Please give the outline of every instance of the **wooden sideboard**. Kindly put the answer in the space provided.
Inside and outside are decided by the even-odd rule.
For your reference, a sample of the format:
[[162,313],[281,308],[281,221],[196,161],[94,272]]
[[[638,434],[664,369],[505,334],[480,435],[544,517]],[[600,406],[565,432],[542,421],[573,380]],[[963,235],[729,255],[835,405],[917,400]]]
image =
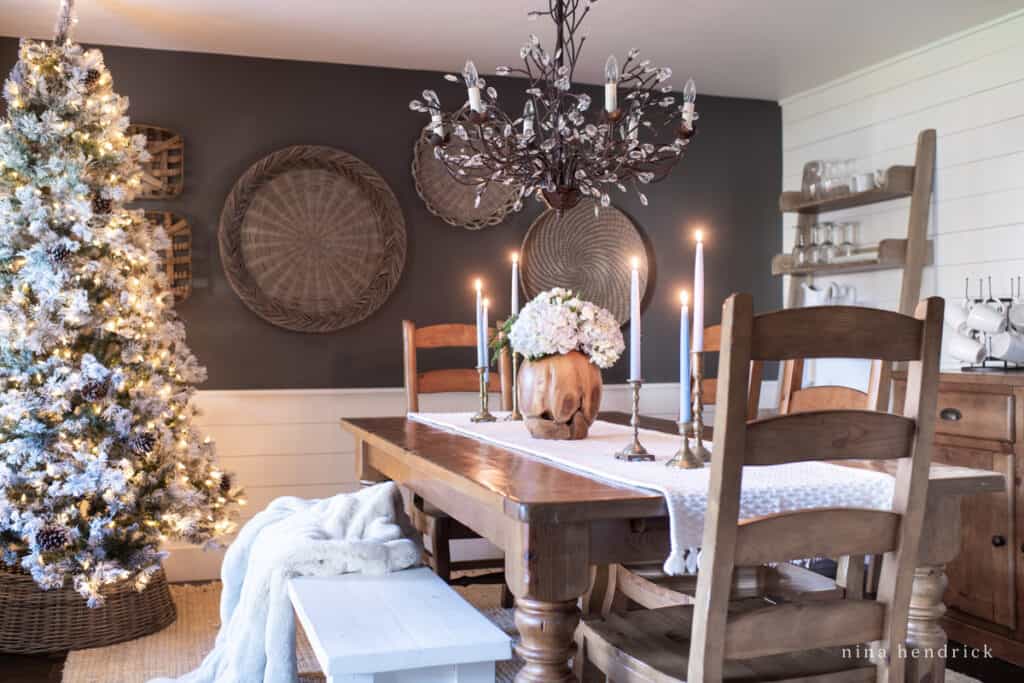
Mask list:
[[[944,602],[949,608],[942,623],[950,639],[974,646],[988,645],[995,656],[1024,667],[1024,483],[1024,372],[963,373],[942,373],[940,382],[934,458],[936,462],[1000,472],[1007,478],[1006,492],[965,497],[962,502],[962,548],[958,557],[947,566],[948,582]],[[906,376],[895,372],[893,393],[897,406],[903,401]]]

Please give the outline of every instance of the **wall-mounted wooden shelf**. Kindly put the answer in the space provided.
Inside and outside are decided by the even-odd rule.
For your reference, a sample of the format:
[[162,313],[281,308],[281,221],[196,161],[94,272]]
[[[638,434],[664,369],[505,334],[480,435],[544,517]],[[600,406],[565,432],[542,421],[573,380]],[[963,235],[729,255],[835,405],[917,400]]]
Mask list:
[[801,192],[783,192],[780,197],[779,205],[782,212],[789,213],[816,214],[869,205],[911,196],[914,185],[915,166],[900,166],[887,168],[885,187],[872,189],[864,192],[847,194],[832,198],[813,200],[804,199]]
[[[890,269],[902,268],[906,265],[907,239],[886,239],[879,243],[877,251],[868,250],[863,261],[851,261],[840,263],[794,265],[791,254],[779,254],[772,258],[772,275],[835,275],[867,272]],[[924,265],[932,265],[934,256],[934,243],[928,240]]]

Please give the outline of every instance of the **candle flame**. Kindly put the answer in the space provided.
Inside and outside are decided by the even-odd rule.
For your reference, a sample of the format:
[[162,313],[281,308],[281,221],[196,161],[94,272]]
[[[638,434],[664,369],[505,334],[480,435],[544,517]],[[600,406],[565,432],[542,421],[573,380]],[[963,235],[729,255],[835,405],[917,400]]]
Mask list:
[[482,305],[484,308],[488,308],[489,306],[489,299],[485,298],[482,301]]
[[695,238],[697,242],[702,242],[703,238],[703,230],[699,229],[695,231]]
[[516,252],[512,252],[511,255],[511,259],[513,263],[518,263],[519,259],[519,254]]
[[679,294],[680,302],[684,306],[688,304],[689,298],[687,290],[680,290]]
[[475,290],[479,293],[482,289],[482,281],[480,278],[476,278],[474,282],[474,286]]
[[639,269],[640,261],[639,257],[635,256],[634,255],[631,259],[631,264],[633,269],[635,270]]

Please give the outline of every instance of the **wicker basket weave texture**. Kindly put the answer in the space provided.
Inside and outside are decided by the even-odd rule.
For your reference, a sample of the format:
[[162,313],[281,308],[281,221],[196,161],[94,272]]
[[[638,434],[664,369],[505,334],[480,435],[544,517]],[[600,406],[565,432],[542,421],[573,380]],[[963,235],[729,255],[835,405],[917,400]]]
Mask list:
[[630,260],[634,257],[639,259],[641,301],[645,295],[649,271],[646,247],[642,236],[629,217],[614,207],[601,208],[595,216],[593,201],[589,200],[561,213],[551,209],[540,215],[530,228],[521,246],[524,291],[529,298],[554,287],[565,287],[573,290],[586,299],[609,310],[622,325],[630,318]]
[[142,592],[135,591],[132,579],[109,585],[103,592],[107,600],[102,608],[89,608],[84,598],[70,587],[46,591],[41,590],[27,572],[0,567],[0,652],[16,654],[43,654],[105,646],[141,637],[159,631],[175,621],[176,613],[164,572],[159,570]]

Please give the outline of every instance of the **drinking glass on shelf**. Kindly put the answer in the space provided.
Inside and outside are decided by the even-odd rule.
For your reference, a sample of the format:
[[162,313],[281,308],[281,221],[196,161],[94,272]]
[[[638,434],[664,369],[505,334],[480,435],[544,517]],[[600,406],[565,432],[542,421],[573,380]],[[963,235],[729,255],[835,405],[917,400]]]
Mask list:
[[841,225],[841,242],[838,246],[838,252],[840,256],[848,257],[853,255],[855,251],[855,246],[854,242],[857,222],[846,222]]
[[808,250],[803,229],[797,229],[795,241],[792,251],[792,259],[793,265],[798,267],[806,265],[808,261]]
[[822,230],[824,241],[820,244],[819,251],[819,258],[822,263],[831,263],[837,254],[837,248],[833,238],[835,230],[835,224],[831,223],[826,223],[822,226]]
[[820,245],[819,241],[820,237],[820,226],[817,224],[813,224],[810,229],[811,242],[806,251],[807,255],[806,260],[807,264],[817,264],[821,263]]

